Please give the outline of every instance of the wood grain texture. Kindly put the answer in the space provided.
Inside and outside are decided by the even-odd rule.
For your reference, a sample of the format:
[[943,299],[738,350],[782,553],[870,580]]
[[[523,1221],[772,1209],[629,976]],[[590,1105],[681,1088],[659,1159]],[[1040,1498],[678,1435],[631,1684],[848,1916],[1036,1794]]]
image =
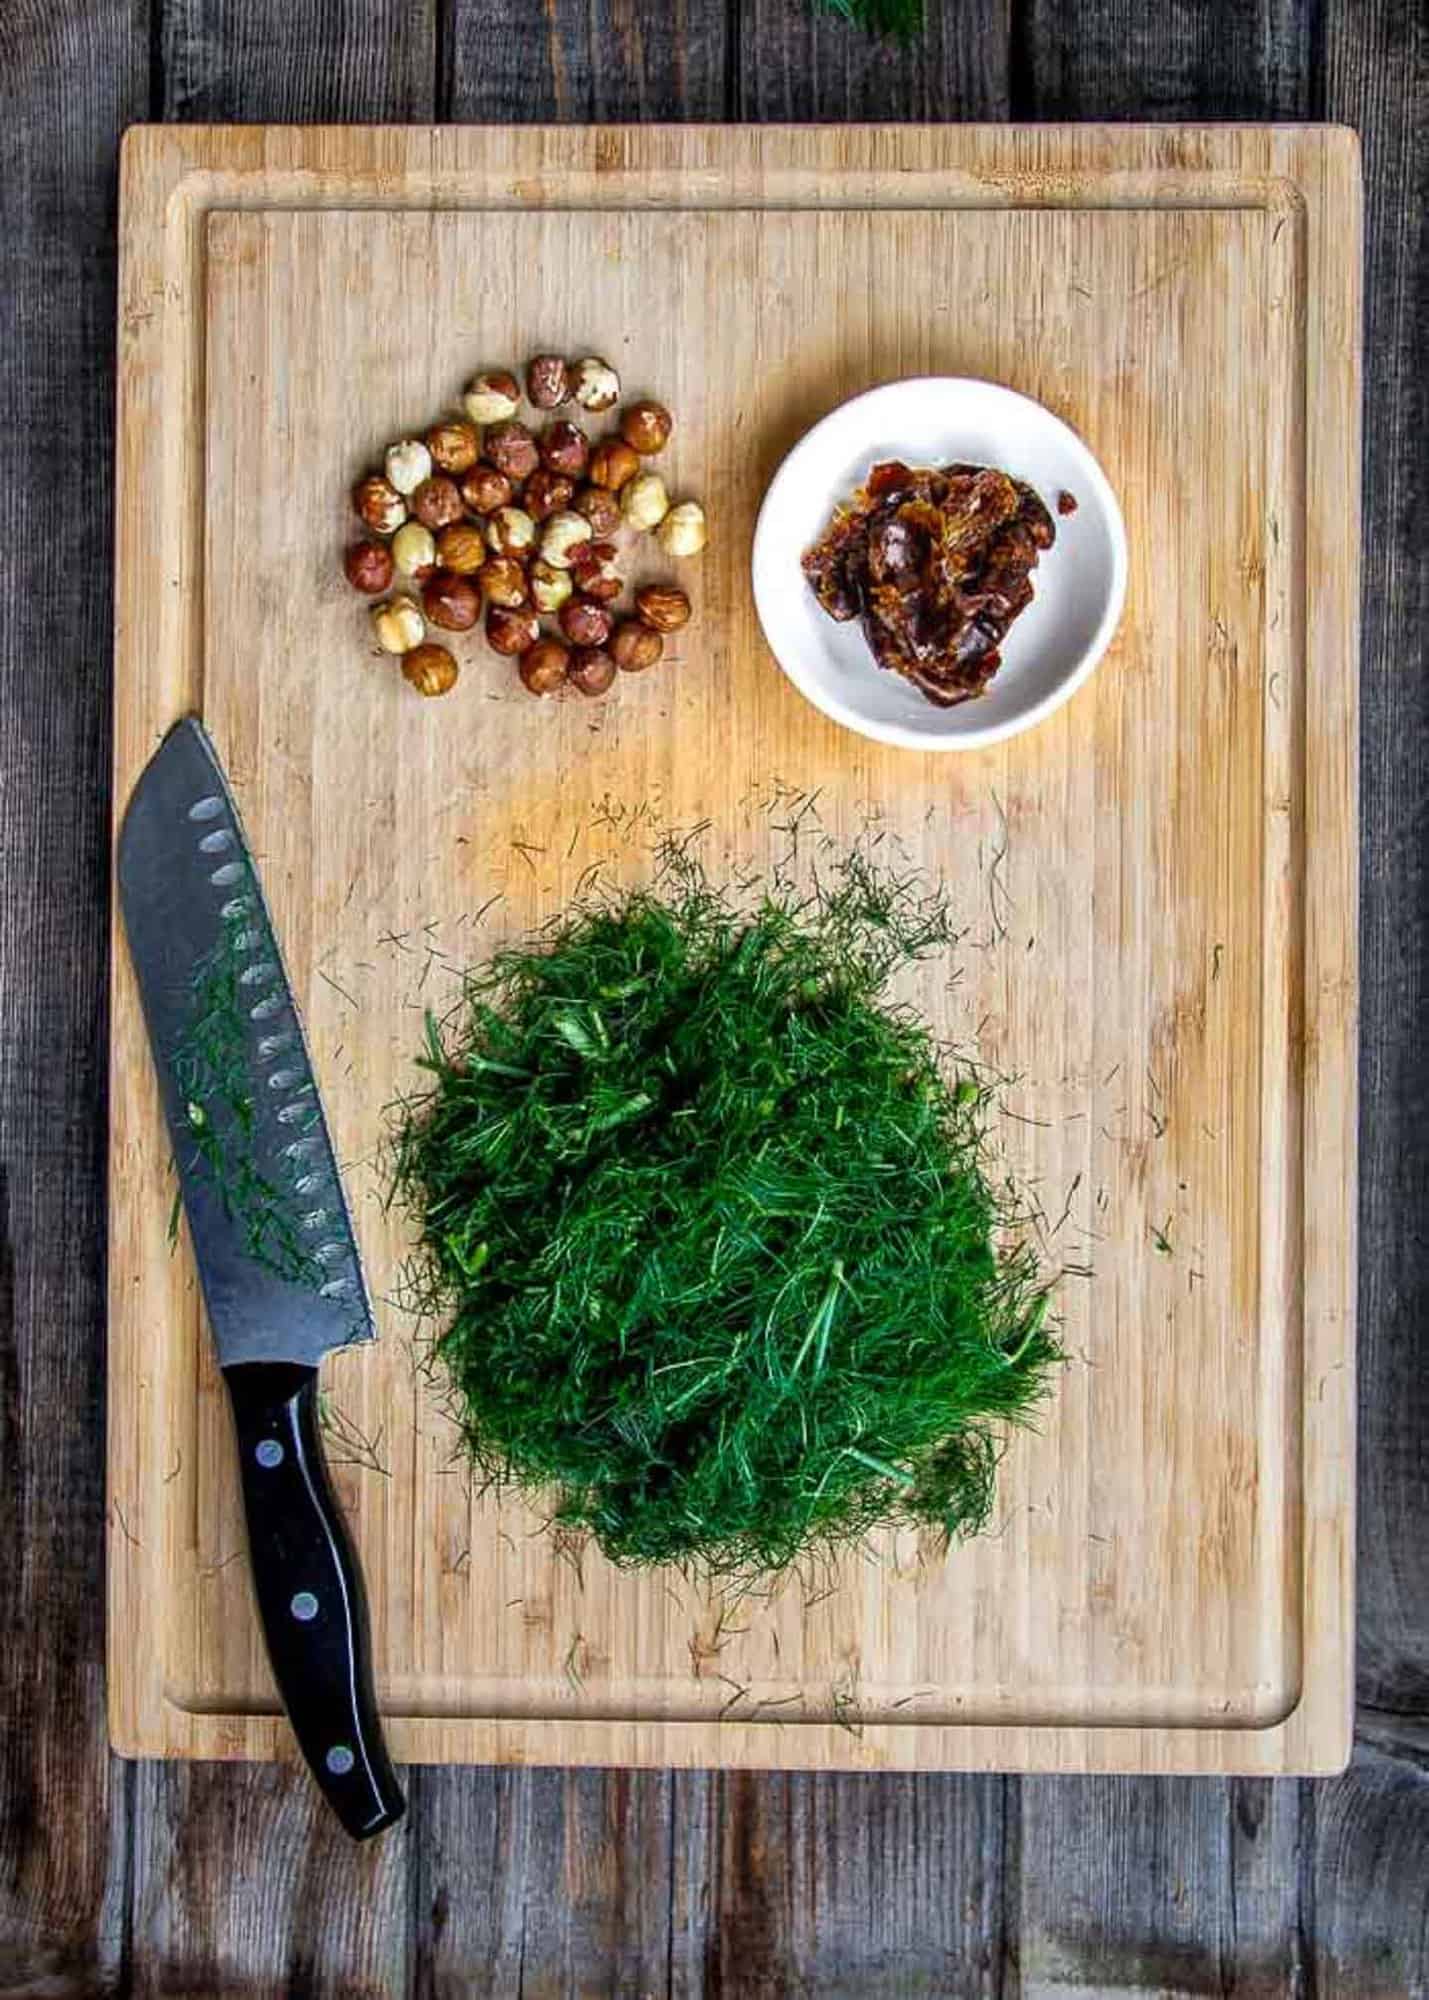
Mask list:
[[727,88],[731,42],[729,9],[701,0],[545,0],[543,4],[514,9],[497,0],[452,0],[444,21],[440,108],[443,119],[496,122],[627,122],[678,118],[712,120],[731,115]]
[[847,22],[798,0],[743,0],[734,51],[735,117],[764,121],[994,121],[1010,116],[1014,0],[969,0],[967,5],[928,5],[926,32],[903,43],[851,32]]
[[319,0],[297,16],[290,0],[163,0],[154,23],[156,114],[174,121],[297,122],[398,121],[430,117],[435,110],[439,0]]

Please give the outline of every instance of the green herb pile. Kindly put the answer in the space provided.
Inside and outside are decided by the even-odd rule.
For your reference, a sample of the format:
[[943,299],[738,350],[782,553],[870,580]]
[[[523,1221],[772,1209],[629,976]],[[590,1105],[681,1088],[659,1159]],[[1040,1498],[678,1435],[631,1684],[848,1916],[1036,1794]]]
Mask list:
[[450,1377],[452,1404],[479,1472],[543,1498],[561,1524],[590,1531],[617,1564],[681,1563],[722,1575],[769,1572],[895,1521],[966,1534],[986,1522],[1004,1421],[1027,1412],[1057,1355],[1033,1253],[1007,1236],[1010,1198],[985,1167],[985,1090],[950,1073],[924,1025],[887,997],[895,973],[954,942],[945,903],[850,858],[812,893],[777,884],[745,908],[672,850],[653,888],[618,901],[585,901],[526,948],[507,950],[467,982],[459,1008],[428,1032],[431,1090],[400,1113],[395,1188],[418,1224],[417,1304],[440,1318],[434,1353]]

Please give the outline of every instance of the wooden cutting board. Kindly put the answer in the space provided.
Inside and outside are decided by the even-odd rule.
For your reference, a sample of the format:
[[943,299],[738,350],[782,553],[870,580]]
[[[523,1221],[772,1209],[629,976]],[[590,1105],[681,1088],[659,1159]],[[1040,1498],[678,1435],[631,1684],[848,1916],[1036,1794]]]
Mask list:
[[[132,131],[123,164],[116,808],[170,722],[200,711],[231,769],[308,1025],[386,1337],[328,1366],[330,1440],[371,1592],[379,1689],[398,1758],[426,1761],[1279,1772],[1333,1770],[1347,1757],[1351,1703],[1360,199],[1356,141],[1340,130],[196,130]],[[471,1495],[397,1291],[404,1239],[381,1205],[384,1108],[412,1079],[423,1009],[450,994],[456,969],[561,907],[589,865],[638,880],[654,829],[703,823],[712,867],[764,866],[793,839],[875,837],[947,878],[969,926],[956,986],[932,969],[912,997],[1008,1075],[1004,1150],[1041,1199],[1043,1253],[1062,1283],[1067,1365],[1039,1428],[1010,1441],[991,1533],[947,1557],[909,1536],[735,1606],[672,1574],[617,1574],[594,1549],[560,1548],[523,1506]],[[1131,546],[1130,594],[1121,633],[1093,682],[1040,730],[995,751],[943,758],[883,749],[836,728],[801,701],[763,649],[747,587],[752,517],[779,457],[818,415],[875,382],[933,372],[985,375],[1041,398],[1085,435],[1122,498]],[[672,661],[599,703],[535,703],[475,640],[451,698],[423,704],[369,645],[361,606],[340,578],[349,486],[390,441],[449,409],[472,370],[546,349],[601,352],[677,412],[670,483],[707,500],[714,541],[691,575],[698,617]],[[113,1740],[130,1754],[288,1755],[251,1612],[229,1431],[186,1244],[168,1246],[171,1171],[129,962],[116,933],[112,1057],[109,1661]]]

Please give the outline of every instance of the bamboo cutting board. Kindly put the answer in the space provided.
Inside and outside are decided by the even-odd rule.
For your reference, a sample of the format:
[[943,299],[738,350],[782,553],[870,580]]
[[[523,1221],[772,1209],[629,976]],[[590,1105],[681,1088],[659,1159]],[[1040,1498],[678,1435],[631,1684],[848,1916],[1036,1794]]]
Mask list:
[[[311,1038],[386,1337],[328,1365],[330,1444],[370,1586],[379,1690],[397,1757],[422,1761],[1283,1772],[1336,1769],[1348,1755],[1352,1660],[1355,866],[1360,198],[1356,143],[1339,130],[135,130],[123,164],[116,809],[168,724],[200,711],[232,772]],[[637,880],[655,829],[703,823],[712,867],[764,866],[792,840],[875,838],[946,877],[969,925],[956,985],[932,970],[913,997],[1011,1077],[1001,1131],[1010,1166],[1037,1189],[1047,1265],[1061,1268],[1067,1366],[1040,1426],[1009,1443],[991,1533],[947,1557],[909,1536],[737,1606],[670,1574],[617,1574],[594,1550],[558,1546],[522,1506],[471,1494],[400,1305],[401,1224],[381,1208],[383,1107],[411,1081],[423,1007],[449,996],[456,968],[559,909],[592,863]],[[753,511],[781,454],[823,411],[875,382],[924,373],[984,374],[1041,398],[1085,435],[1123,501],[1132,556],[1123,629],[1093,682],[1040,730],[987,753],[939,758],[885,749],[840,731],[799,700],[762,647],[747,588]],[[674,660],[597,703],[536,704],[474,639],[453,696],[423,704],[369,647],[361,606],[340,578],[349,486],[387,443],[450,408],[469,373],[543,350],[602,353],[677,413],[669,482],[707,500],[714,540],[692,576],[697,618]],[[130,965],[116,934],[112,1059],[109,1663],[113,1740],[126,1753],[261,1757],[289,1754],[251,1614],[228,1424],[186,1245],[169,1248],[170,1169]]]

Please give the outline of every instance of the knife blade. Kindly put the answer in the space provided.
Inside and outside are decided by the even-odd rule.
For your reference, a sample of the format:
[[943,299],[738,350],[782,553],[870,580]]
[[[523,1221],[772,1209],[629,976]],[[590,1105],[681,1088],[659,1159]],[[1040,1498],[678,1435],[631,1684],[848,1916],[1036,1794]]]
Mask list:
[[301,1749],[323,1793],[352,1837],[364,1839],[399,1819],[406,1806],[385,1747],[373,1692],[368,1612],[361,1573],[328,1476],[319,1434],[318,1365],[329,1350],[372,1338],[376,1330],[347,1205],[301,1022],[241,819],[214,747],[199,722],[189,718],[174,726],[140,777],[126,811],[118,843],[118,889],[208,1318],[233,1408],[254,1589],[274,1677]]

